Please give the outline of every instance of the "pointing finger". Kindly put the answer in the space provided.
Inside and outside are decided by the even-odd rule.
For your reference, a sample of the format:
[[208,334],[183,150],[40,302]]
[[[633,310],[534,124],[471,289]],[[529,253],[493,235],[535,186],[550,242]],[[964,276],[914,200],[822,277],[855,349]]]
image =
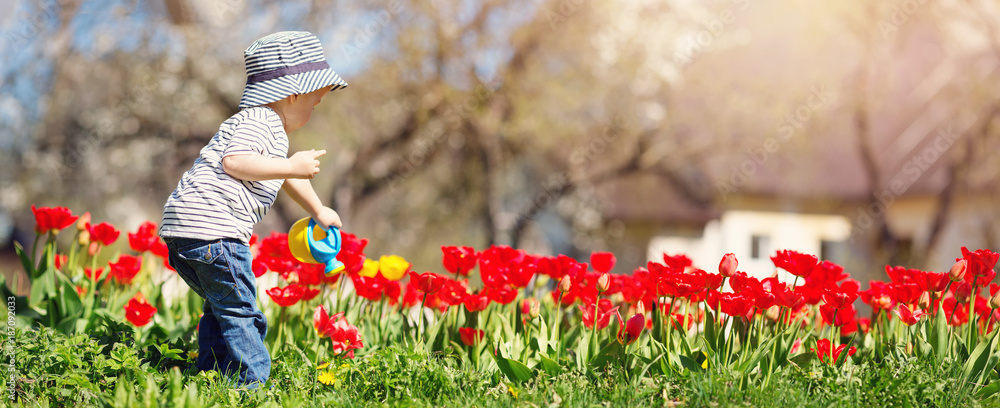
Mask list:
[[314,153],[314,158],[317,157],[321,156],[325,154],[326,154],[326,150],[319,150],[317,151],[313,151]]

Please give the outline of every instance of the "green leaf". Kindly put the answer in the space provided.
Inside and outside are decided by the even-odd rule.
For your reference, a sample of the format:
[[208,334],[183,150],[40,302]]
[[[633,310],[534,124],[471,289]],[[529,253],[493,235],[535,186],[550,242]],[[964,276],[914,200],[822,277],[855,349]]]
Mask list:
[[705,320],[705,329],[703,337],[703,340],[708,347],[714,352],[715,343],[717,334],[716,325],[716,317],[711,310],[707,310]]
[[21,261],[23,267],[26,274],[30,279],[36,276],[36,271],[29,256],[26,253],[22,246],[19,242],[15,241],[14,244],[16,252]]
[[605,367],[613,358],[618,359],[624,352],[623,347],[616,341],[612,341],[595,355],[590,362],[594,367]]
[[983,374],[988,374],[987,368],[987,364],[996,349],[998,339],[997,334],[999,331],[995,331],[985,340],[980,342],[973,350],[963,367],[963,377],[968,381],[975,381],[983,376]]
[[990,397],[997,393],[1000,389],[1000,380],[991,382],[991,383],[975,392],[975,397],[979,399],[985,399]]
[[522,383],[531,379],[534,375],[533,371],[522,363],[515,360],[506,358],[498,354],[493,356],[501,372],[511,381],[518,383]]
[[586,366],[586,362],[590,359],[589,351],[590,337],[590,331],[581,331],[575,352],[576,365],[578,370],[584,370]]
[[548,329],[544,319],[537,319],[539,323],[539,327],[535,337],[538,348],[538,353],[548,353],[549,351],[550,345]]
[[543,354],[539,354],[540,365],[545,372],[552,376],[556,376],[562,373],[562,368],[559,363],[554,360]]
[[679,354],[678,357],[680,361],[681,365],[690,371],[695,372],[700,372],[704,371],[700,364],[693,359],[683,354]]
[[46,296],[46,286],[43,280],[47,277],[44,275],[32,282],[28,299],[29,301],[29,307],[42,316],[47,315],[46,303],[48,299]]
[[61,284],[60,293],[59,292],[60,310],[64,316],[80,317],[78,315],[82,313],[83,305],[75,286],[66,278],[59,273],[58,278]]
[[816,357],[815,353],[811,351],[807,351],[794,356],[788,359],[790,361],[796,365],[803,368],[808,365],[811,360]]

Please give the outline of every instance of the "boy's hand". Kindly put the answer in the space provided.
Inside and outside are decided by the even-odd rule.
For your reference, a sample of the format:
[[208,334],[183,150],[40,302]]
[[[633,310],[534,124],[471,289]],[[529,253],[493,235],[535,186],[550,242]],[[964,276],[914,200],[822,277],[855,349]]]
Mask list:
[[342,226],[342,222],[340,217],[338,213],[334,210],[328,207],[323,206],[319,211],[313,218],[317,223],[326,227],[330,227],[331,226],[339,228],[343,227]]
[[[292,155],[289,159],[291,163],[293,178],[312,179],[319,171],[320,162],[316,158],[325,154],[325,150],[312,150],[308,151],[299,151]],[[339,223],[339,217],[337,219]]]

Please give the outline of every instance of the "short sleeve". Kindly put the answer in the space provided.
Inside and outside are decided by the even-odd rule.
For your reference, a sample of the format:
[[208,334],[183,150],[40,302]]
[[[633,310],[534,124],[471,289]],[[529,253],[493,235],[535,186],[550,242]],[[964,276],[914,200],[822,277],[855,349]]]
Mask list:
[[272,133],[268,124],[255,118],[247,118],[239,123],[234,130],[232,136],[223,153],[223,157],[235,155],[252,154],[256,154],[266,156],[270,156],[270,152],[264,147],[270,144],[269,141],[272,137]]

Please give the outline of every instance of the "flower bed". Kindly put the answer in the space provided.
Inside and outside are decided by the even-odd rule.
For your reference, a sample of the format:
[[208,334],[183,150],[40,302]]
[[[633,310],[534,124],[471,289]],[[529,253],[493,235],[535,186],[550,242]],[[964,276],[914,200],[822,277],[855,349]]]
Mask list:
[[[836,264],[794,251],[779,251],[771,258],[775,266],[795,276],[791,283],[773,276],[760,280],[738,270],[738,259],[730,253],[721,258],[717,274],[697,268],[684,255],[666,256],[626,275],[609,274],[616,262],[613,253],[593,253],[588,264],[563,255],[545,257],[498,245],[478,251],[464,247],[442,247],[442,273],[417,273],[404,258],[393,255],[370,258],[365,254],[367,240],[345,233],[339,260],[345,264],[344,273],[326,278],[322,265],[300,263],[289,253],[286,234],[274,233],[252,241],[254,275],[277,274],[281,284],[266,291],[269,328],[267,343],[272,355],[294,355],[315,370],[309,390],[351,387],[350,359],[415,351],[452,356],[461,370],[479,373],[512,388],[573,374],[604,378],[611,375],[634,387],[665,379],[722,378],[744,392],[786,381],[791,372],[850,372],[851,367],[890,367],[916,363],[951,368],[958,377],[951,392],[988,399],[1000,389],[997,373],[1000,287],[992,282],[998,254],[988,250],[968,251],[965,247],[949,272],[931,272],[886,266],[886,280],[860,284]],[[73,336],[116,327],[121,340],[155,352],[154,371],[189,364],[200,307],[200,298],[165,299],[161,289],[171,273],[163,260],[167,252],[151,222],[128,234],[130,253],[119,254],[106,265],[96,265],[97,254],[117,240],[120,232],[108,223],[92,225],[87,214],[78,218],[64,208],[34,208],[41,251],[19,251],[32,284],[30,296],[17,298],[18,321]],[[76,224],[74,243],[65,252],[57,249],[55,235]],[[869,316],[859,316],[855,304],[860,300],[872,308]],[[114,325],[125,320],[136,329],[130,331]]]

